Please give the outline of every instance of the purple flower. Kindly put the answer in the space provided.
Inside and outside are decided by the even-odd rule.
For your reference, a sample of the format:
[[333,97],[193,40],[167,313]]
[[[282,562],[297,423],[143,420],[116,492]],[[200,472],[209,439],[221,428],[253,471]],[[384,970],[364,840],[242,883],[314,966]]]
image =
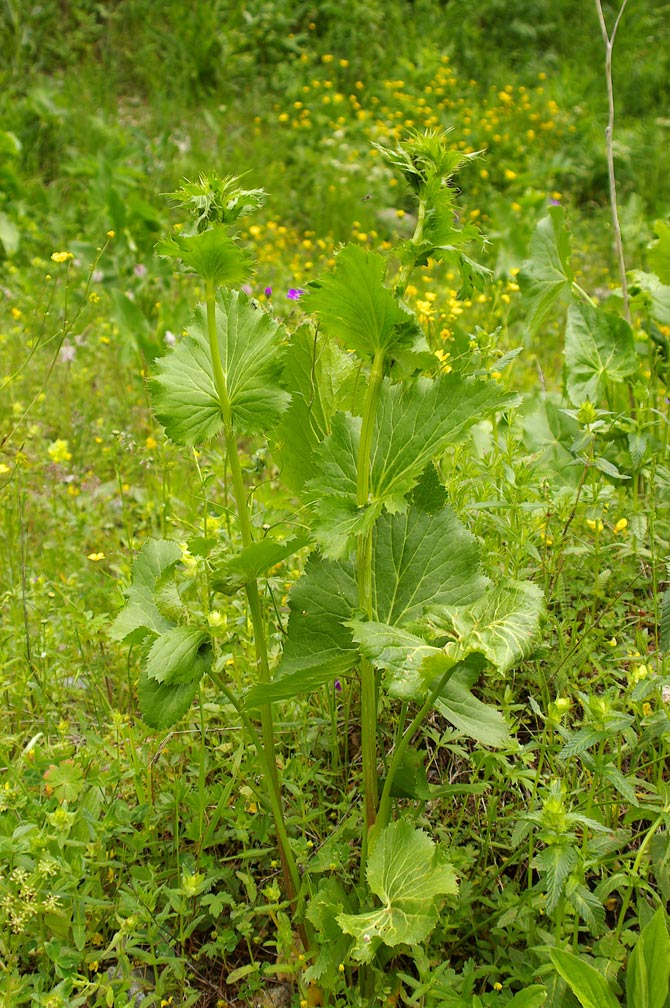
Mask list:
[[242,285],[241,289],[247,296],[251,296],[252,292],[252,289],[250,285],[246,284]]
[[548,203],[552,206],[562,206],[561,201],[552,197],[551,197]]
[[341,683],[339,679],[334,680],[334,688],[336,692],[340,692],[342,691],[342,687]]
[[305,292],[302,288],[290,288],[287,293],[287,298],[294,301],[298,301]]
[[267,286],[264,290],[264,292],[265,296],[269,298],[272,296],[272,288]]
[[137,263],[133,268],[133,272],[136,277],[140,278],[146,276],[148,271],[146,265],[142,263]]

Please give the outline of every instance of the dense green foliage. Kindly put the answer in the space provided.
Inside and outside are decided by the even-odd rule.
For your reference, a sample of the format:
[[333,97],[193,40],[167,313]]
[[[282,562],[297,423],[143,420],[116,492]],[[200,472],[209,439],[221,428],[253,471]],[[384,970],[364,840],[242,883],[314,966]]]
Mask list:
[[[627,285],[617,257],[610,205],[604,48],[595,4],[414,2],[209,4],[84,3],[7,3],[0,17],[0,363],[0,1006],[382,1003],[454,1008],[668,1005],[669,794],[670,650],[670,193],[668,4],[629,4],[614,46],[614,155]],[[610,30],[619,7],[604,5]]]

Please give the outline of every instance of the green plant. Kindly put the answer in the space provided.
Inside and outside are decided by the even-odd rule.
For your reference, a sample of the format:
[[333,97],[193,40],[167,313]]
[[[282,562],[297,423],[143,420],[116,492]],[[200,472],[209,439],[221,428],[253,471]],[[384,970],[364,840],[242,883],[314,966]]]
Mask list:
[[[314,281],[304,300],[320,323],[318,330],[303,321],[290,340],[257,303],[227,286],[245,277],[246,259],[229,235],[241,215],[260,206],[262,192],[241,189],[236,179],[205,178],[185,185],[175,198],[193,212],[193,226],[158,246],[160,254],[174,256],[204,281],[206,299],[186,337],[157,367],[153,377],[154,409],[171,439],[193,446],[222,434],[241,544],[205,540],[197,547],[204,560],[196,610],[189,603],[177,571],[182,551],[172,541],[147,542],[135,564],[127,605],[113,624],[112,637],[142,647],[140,704],[149,724],[166,728],[184,714],[196,694],[201,677],[208,673],[242,720],[256,748],[271,807],[287,895],[311,963],[306,977],[331,987],[348,955],[359,965],[363,994],[372,997],[376,982],[369,966],[388,949],[422,944],[437,921],[437,902],[456,891],[455,873],[426,833],[392,814],[399,773],[419,773],[420,755],[412,745],[433,707],[459,725],[475,702],[470,690],[487,661],[503,674],[530,651],[541,609],[541,594],[532,584],[519,582],[490,587],[480,568],[477,545],[448,506],[433,463],[476,422],[515,401],[495,381],[468,377],[467,371],[444,375],[402,299],[414,267],[430,258],[455,260],[467,294],[485,273],[463,249],[478,233],[454,224],[454,193],[448,182],[464,161],[437,132],[426,132],[382,153],[403,173],[419,205],[414,235],[396,250],[400,265],[394,281],[386,282],[387,264],[380,255],[349,245],[338,253],[334,272]],[[284,817],[271,706],[332,684],[345,676],[360,704],[362,821],[360,875],[369,885],[350,894],[331,882],[309,895],[301,881]],[[255,532],[264,515],[252,512],[239,459],[241,437],[267,437],[278,455],[282,481],[303,501],[301,509],[283,520],[299,530],[292,538]],[[257,681],[235,683],[228,678],[211,631],[210,595],[244,590],[253,631]],[[278,669],[273,676],[268,655],[275,636],[258,584],[268,570],[309,544],[316,547],[289,596],[290,614]],[[379,791],[379,712],[391,704],[399,708],[393,751]],[[501,716],[483,706],[475,736],[494,746],[507,738]],[[260,711],[261,732],[253,724],[253,711]]]

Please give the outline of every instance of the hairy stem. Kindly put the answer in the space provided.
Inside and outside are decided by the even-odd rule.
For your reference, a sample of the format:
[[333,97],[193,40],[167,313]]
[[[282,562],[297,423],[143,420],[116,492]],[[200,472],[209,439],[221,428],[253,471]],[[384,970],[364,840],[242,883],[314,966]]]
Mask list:
[[[360,664],[361,690],[361,727],[362,761],[366,832],[374,825],[376,818],[378,794],[377,777],[377,689],[375,669],[368,659],[362,658]],[[371,450],[377,403],[383,379],[384,352],[380,350],[374,356],[364,408],[357,464],[357,505],[362,508],[368,503],[370,479]],[[368,618],[372,617],[373,609],[372,584],[372,529],[358,536],[357,549],[357,577],[359,606]]]

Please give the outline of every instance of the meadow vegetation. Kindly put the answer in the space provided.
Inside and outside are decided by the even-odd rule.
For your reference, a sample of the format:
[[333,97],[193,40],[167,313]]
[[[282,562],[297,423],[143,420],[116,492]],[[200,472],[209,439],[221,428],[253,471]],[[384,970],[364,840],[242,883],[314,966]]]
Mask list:
[[[669,1008],[670,793],[667,766],[670,731],[670,285],[669,4],[625,5],[613,47],[614,131],[609,145],[605,49],[596,3],[429,0],[162,4],[160,18],[145,0],[40,4],[6,0],[0,16],[0,693],[0,1006],[406,1005],[427,1008]],[[607,154],[614,156],[621,249],[617,251]],[[602,6],[610,34],[620,5]]]

